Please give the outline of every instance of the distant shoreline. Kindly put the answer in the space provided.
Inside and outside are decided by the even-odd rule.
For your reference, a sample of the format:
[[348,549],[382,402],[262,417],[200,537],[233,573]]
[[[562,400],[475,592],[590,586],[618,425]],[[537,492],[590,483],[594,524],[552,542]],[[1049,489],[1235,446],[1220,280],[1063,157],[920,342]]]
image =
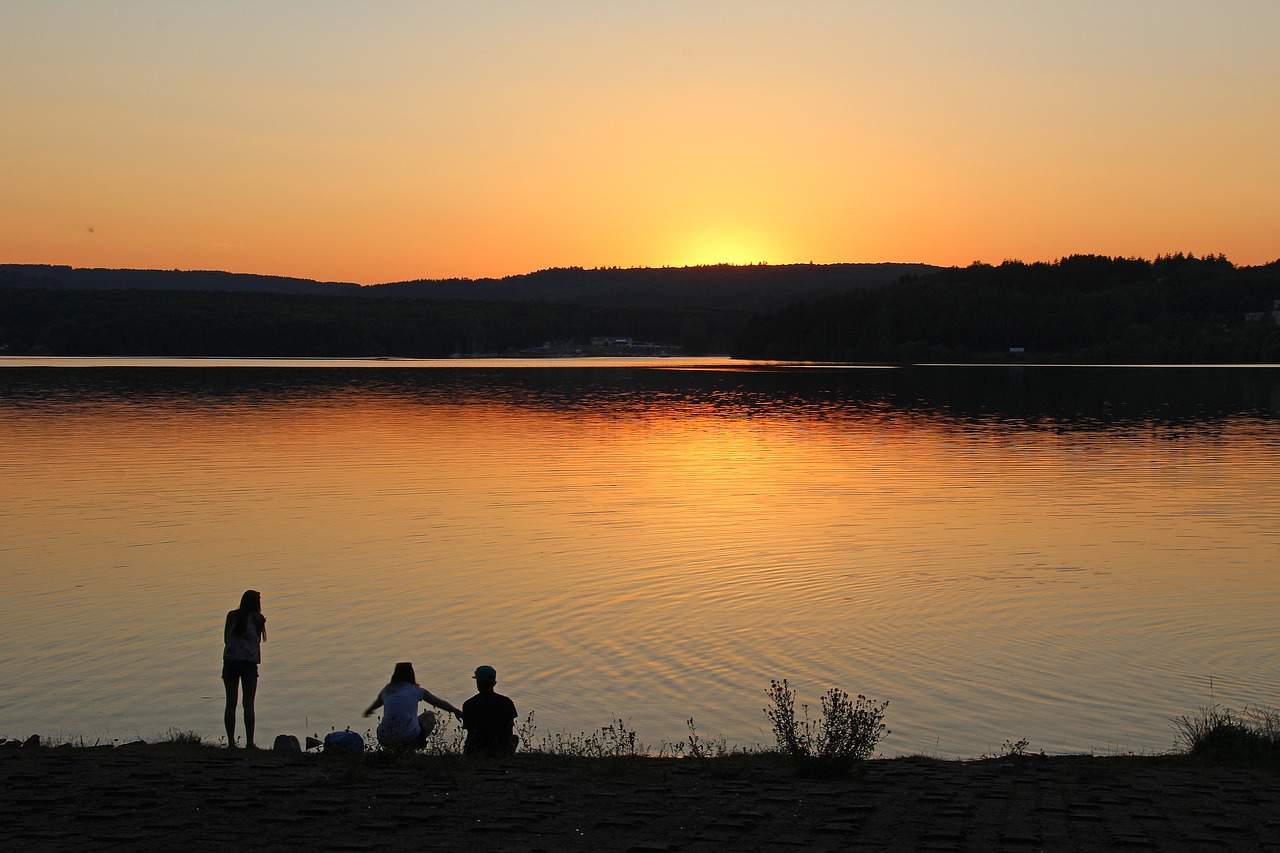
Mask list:
[[1238,268],[1224,257],[1177,255],[1154,259],[1075,255],[1050,263],[1007,262],[943,268],[914,264],[755,265],[641,269],[554,269],[496,280],[417,281],[364,287],[225,273],[0,265],[0,313],[7,315],[0,354],[31,355],[444,358],[457,355],[612,354],[634,347],[674,355],[726,352],[741,358],[859,364],[981,363],[1190,363],[1267,364],[1280,363],[1280,263]]

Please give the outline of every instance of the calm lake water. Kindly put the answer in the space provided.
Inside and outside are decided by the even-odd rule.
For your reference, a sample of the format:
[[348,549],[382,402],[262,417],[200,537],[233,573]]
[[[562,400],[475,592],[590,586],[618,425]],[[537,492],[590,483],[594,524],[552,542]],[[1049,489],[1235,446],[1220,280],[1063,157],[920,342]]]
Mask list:
[[414,660],[423,685],[458,704],[472,692],[471,669],[490,663],[523,715],[533,710],[540,733],[590,731],[621,718],[648,744],[683,739],[690,716],[701,734],[743,745],[772,742],[762,710],[770,678],[785,678],[812,704],[830,686],[890,701],[884,754],[983,755],[1024,737],[1033,751],[1166,751],[1175,741],[1169,718],[1210,702],[1280,706],[1280,368],[998,367],[832,368],[700,362],[287,362],[0,360],[0,736],[154,737],[172,727],[221,737],[221,622],[246,587],[262,590],[269,631],[258,702],[259,740],[369,726],[359,715],[399,660]]

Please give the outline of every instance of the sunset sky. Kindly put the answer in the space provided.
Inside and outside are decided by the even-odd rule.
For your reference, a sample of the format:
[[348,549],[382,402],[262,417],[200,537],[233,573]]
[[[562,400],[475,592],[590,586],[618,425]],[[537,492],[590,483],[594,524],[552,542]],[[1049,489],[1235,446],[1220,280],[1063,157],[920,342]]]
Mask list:
[[421,278],[502,276],[556,266],[652,266],[712,263],[1037,261],[1079,252],[1149,257],[1168,252],[1223,253],[1240,265],[1280,259],[1280,1],[1266,0],[579,0],[488,2],[289,0],[3,0],[0,11],[0,262],[106,267],[214,269],[372,283]]

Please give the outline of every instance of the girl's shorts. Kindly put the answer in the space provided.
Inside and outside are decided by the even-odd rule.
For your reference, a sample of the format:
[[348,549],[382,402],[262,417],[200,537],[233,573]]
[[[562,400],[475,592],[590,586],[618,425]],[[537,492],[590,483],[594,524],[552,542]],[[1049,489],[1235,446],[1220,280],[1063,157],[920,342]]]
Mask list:
[[258,668],[258,663],[253,661],[229,660],[223,660],[222,679],[257,679],[259,675]]

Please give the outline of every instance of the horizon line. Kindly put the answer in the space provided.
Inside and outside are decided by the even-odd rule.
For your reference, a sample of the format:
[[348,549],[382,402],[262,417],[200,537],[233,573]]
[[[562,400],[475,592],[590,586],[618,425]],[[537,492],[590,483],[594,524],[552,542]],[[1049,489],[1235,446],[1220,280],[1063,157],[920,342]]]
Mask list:
[[615,265],[596,266],[566,265],[546,267],[528,271],[497,276],[448,276],[409,278],[367,283],[275,273],[237,271],[228,269],[188,268],[80,266],[65,263],[0,261],[0,268],[40,268],[91,271],[165,273],[207,273],[280,279],[321,284],[355,285],[362,288],[421,282],[470,282],[499,281],[551,272],[583,271],[588,272],[683,270],[727,268],[743,269],[765,267],[907,266],[926,267],[937,270],[956,270],[976,266],[996,267],[1009,264],[1040,265],[1053,265],[1070,258],[1089,257],[1147,262],[1152,263],[1167,258],[1184,258],[1198,260],[1225,260],[1235,268],[1245,269],[1270,266],[1280,262],[1280,258],[1265,263],[1237,265],[1223,253],[1199,255],[1185,252],[1160,253],[1151,259],[1140,256],[1111,255],[1079,252],[1060,256],[1052,260],[1025,261],[1015,258],[1006,258],[997,263],[975,260],[968,264],[939,265],[920,261],[842,261],[828,262],[802,261],[778,263],[766,261],[740,263],[732,262],[674,265],[627,266]]

